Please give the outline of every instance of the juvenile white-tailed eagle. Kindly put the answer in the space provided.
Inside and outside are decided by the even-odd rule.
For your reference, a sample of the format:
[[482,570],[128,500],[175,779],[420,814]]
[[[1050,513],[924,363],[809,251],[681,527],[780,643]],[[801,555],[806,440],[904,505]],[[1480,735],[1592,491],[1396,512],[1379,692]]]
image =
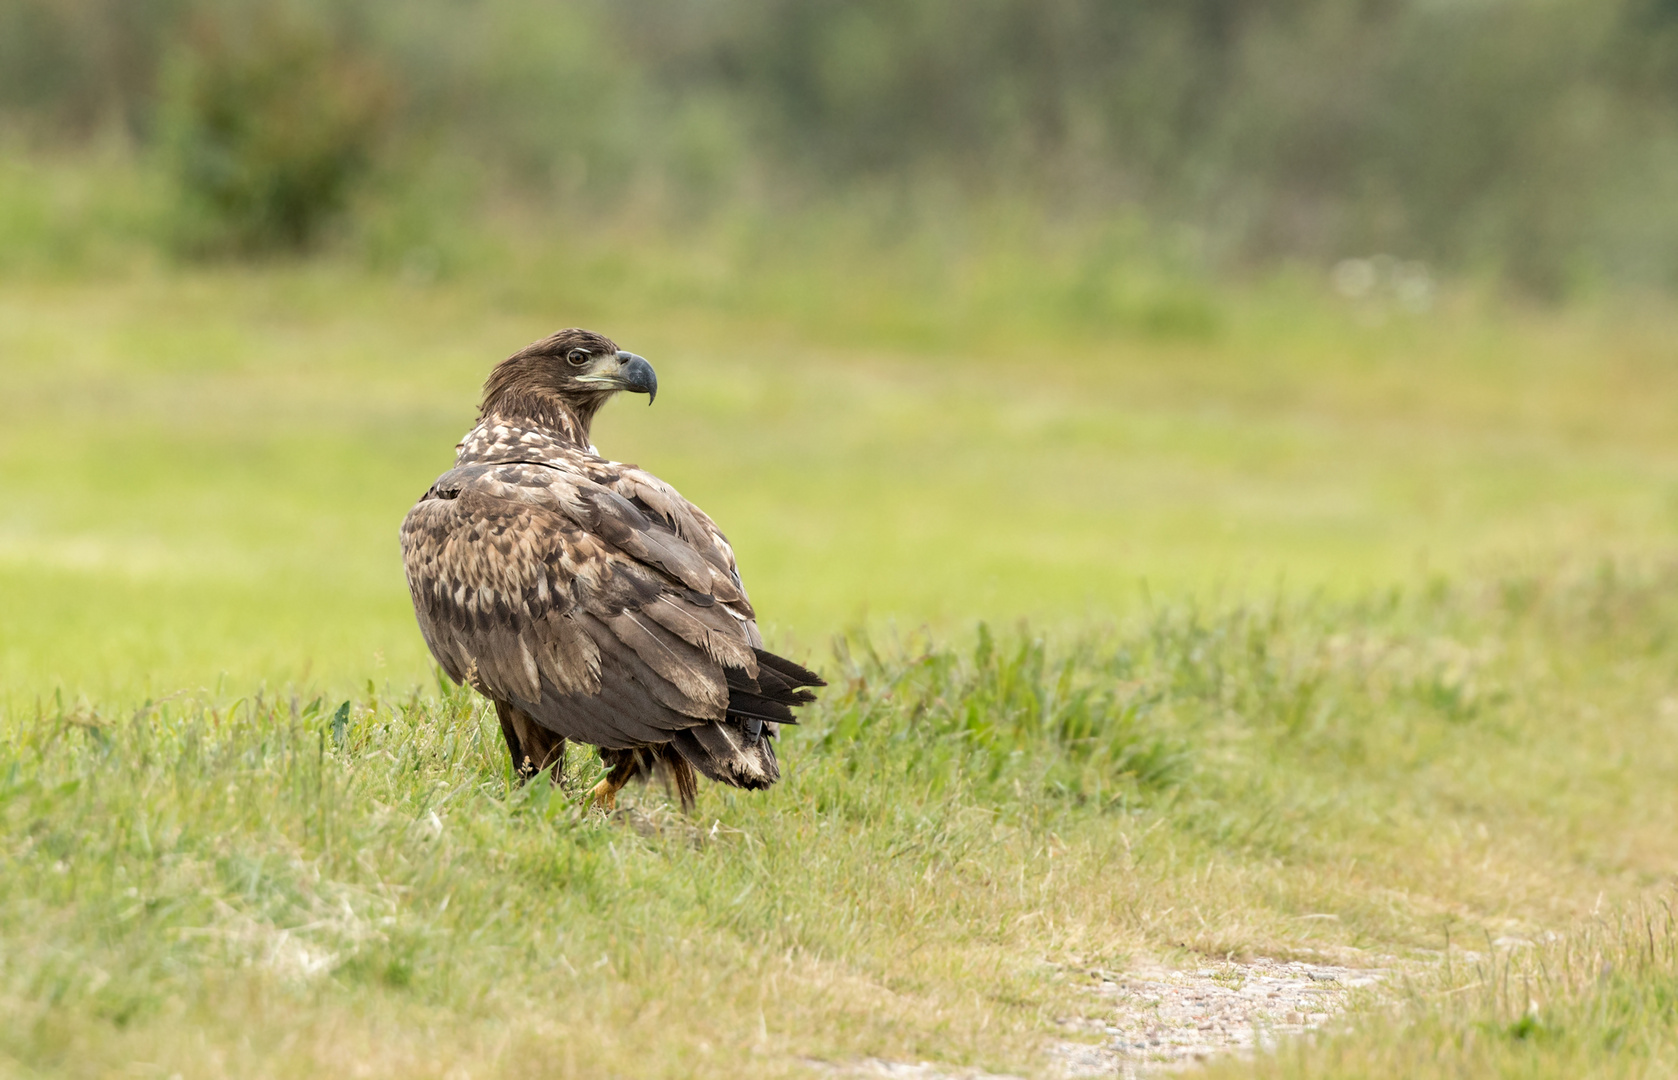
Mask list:
[[810,670],[765,650],[729,543],[708,516],[646,471],[602,458],[589,441],[592,418],[621,389],[656,396],[657,378],[646,360],[589,331],[568,328],[529,346],[496,366],[486,383],[478,422],[458,446],[455,467],[440,476],[408,514],[400,530],[405,569],[420,628],[435,659],[455,682],[465,681],[494,702],[514,765],[522,777],[562,767],[566,739],[598,746],[609,771],[593,794],[608,809],[626,781],[658,771],[672,783],[686,809],[696,793],[695,773],[749,790],[767,787],[780,777],[771,739],[823,682]]

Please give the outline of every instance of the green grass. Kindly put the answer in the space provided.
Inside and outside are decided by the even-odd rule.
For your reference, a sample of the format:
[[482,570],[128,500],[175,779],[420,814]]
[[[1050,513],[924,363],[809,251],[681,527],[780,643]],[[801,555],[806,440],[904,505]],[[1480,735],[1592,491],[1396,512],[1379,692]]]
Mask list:
[[1361,1075],[1420,1077],[1494,1076],[1525,1077],[1658,1077],[1670,1075],[1678,1055],[1678,933],[1669,903],[1583,922],[1564,938],[1536,944],[1521,940],[1483,939],[1419,981],[1406,986],[1384,1007],[1357,1014],[1355,1027],[1312,1045],[1292,1046],[1254,1066],[1214,1066],[1207,1076],[1314,1077]]
[[[462,691],[328,700],[165,700],[119,715],[72,709],[11,717],[0,767],[0,943],[0,1062],[21,1075],[107,1075],[138,1061],[168,1072],[562,1075],[798,1075],[802,1058],[876,1054],[1038,1071],[1053,1019],[1100,1011],[1082,972],[1148,956],[1328,955],[1354,963],[1412,962],[1430,979],[1446,936],[1534,935],[1662,887],[1678,849],[1673,807],[1672,576],[1389,597],[1364,604],[1161,610],[1134,625],[1057,648],[1006,633],[960,653],[925,642],[880,650],[855,642],[822,706],[786,742],[789,778],[765,797],[707,787],[691,821],[659,808],[655,790],[629,822],[586,816],[559,787],[512,787],[493,716]],[[1671,944],[1663,937],[1648,967],[1615,967],[1634,1005],[1555,1003],[1553,1026],[1633,1010],[1637,1064],[1672,1067],[1670,1015],[1637,1013],[1671,980]],[[1331,1041],[1305,1057],[1305,1074],[1412,1075],[1414,1029],[1388,1029],[1378,1013],[1356,1054]],[[1479,1012],[1427,1020],[1435,1055],[1473,1024],[1510,1025],[1507,986]],[[1585,1037],[1553,1045],[1564,1062],[1615,1060],[1620,1048]],[[572,791],[593,780],[591,760],[573,758]],[[1529,1058],[1553,1049],[1541,1040],[1515,1047]]]
[[[1081,972],[1146,957],[1317,956],[1411,971],[1400,1011],[1361,1014],[1352,1032],[1265,1061],[1267,1076],[1660,1075],[1676,1065],[1669,924],[1659,921],[1678,858],[1677,428],[1669,314],[1625,301],[1561,314],[1510,310],[1460,294],[1426,316],[1345,306],[1297,276],[1221,289],[1061,251],[911,236],[883,256],[833,222],[720,226],[681,241],[597,228],[512,244],[444,244],[441,279],[371,270],[349,261],[177,268],[122,239],[93,243],[55,216],[83,212],[69,183],[57,209],[11,202],[0,228],[27,239],[0,282],[0,1075],[804,1075],[806,1057],[928,1059],[1037,1074],[1056,1020],[1096,1010]],[[686,821],[648,790],[627,820],[587,817],[562,789],[511,786],[497,728],[477,702],[436,682],[400,581],[395,524],[450,457],[489,364],[525,342],[571,322],[606,331],[659,367],[657,406],[610,405],[596,441],[674,482],[728,530],[772,641],[823,668],[834,685],[783,747],[788,780],[761,796],[708,788]],[[1521,935],[1542,943],[1496,970],[1437,963],[1448,933],[1457,944]],[[1532,1016],[1514,988],[1522,971],[1544,991]],[[572,790],[592,779],[593,758],[575,756]]]
[[[11,693],[159,694],[184,686],[362,685],[368,677],[403,688],[429,676],[395,559],[394,526],[470,425],[480,379],[496,359],[564,322],[598,326],[655,361],[664,390],[656,407],[610,406],[596,433],[603,450],[666,476],[729,531],[770,633],[811,647],[859,621],[960,630],[979,617],[1073,626],[1134,609],[1146,595],[1238,596],[1325,589],[1336,595],[1519,561],[1534,568],[1661,549],[1678,523],[1678,438],[1667,414],[1678,377],[1659,346],[1667,324],[1652,316],[1484,317],[1467,310],[1373,328],[1292,286],[1229,297],[1220,335],[1200,342],[1045,330],[1030,321],[1035,308],[1001,309],[991,336],[953,323],[911,348],[846,343],[844,326],[712,310],[701,282],[645,300],[629,286],[599,287],[612,251],[585,251],[573,265],[538,262],[506,279],[417,287],[332,265],[125,275],[100,282],[11,279],[0,292],[0,344],[8,387],[0,403],[0,461],[7,473],[7,514],[0,526],[0,590],[19,617],[0,622],[0,678]],[[855,336],[868,343],[886,333],[863,318],[874,296],[833,291],[835,309],[855,308]]]

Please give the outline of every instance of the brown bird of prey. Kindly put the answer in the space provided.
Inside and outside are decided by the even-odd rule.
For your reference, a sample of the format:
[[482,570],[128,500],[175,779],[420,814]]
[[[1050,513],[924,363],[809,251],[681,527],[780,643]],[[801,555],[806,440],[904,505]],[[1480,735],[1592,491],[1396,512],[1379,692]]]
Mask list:
[[495,367],[486,382],[478,422],[457,447],[457,460],[414,505],[400,528],[405,568],[420,629],[435,659],[456,683],[466,682],[494,703],[515,768],[522,778],[563,767],[566,740],[595,745],[609,769],[592,798],[611,809],[620,788],[632,778],[659,773],[690,809],[696,790],[695,772],[733,786],[761,790],[779,779],[772,739],[824,682],[805,667],[765,650],[731,547],[711,519],[667,484],[639,468],[603,459],[590,442],[591,421],[619,390],[656,396],[657,377],[646,360],[589,331],[567,328],[516,353]]

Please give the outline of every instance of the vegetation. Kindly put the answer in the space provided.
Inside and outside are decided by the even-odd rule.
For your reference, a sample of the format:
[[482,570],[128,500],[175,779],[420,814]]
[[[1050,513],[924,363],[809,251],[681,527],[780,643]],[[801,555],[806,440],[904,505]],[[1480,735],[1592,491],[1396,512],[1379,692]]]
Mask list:
[[[1275,1059],[1277,1071],[1413,1075],[1419,1059],[1659,1070],[1671,1061],[1661,967],[1616,963],[1612,993],[1578,977],[1539,997],[1548,1040],[1477,1036],[1524,1023],[1509,996],[1434,995],[1476,981],[1470,960],[1439,966],[1445,944],[1562,933],[1660,901],[1672,860],[1672,451],[1662,314],[1635,308],[1526,315],[1460,298],[1425,315],[1295,282],[1208,294],[1210,335],[1062,325],[1023,298],[968,323],[996,263],[918,306],[845,279],[842,262],[715,271],[696,246],[646,249],[603,235],[556,261],[529,252],[438,284],[383,277],[336,260],[262,269],[158,270],[118,262],[89,274],[11,274],[0,319],[11,390],[0,409],[8,487],[0,650],[5,676],[0,1052],[12,1073],[94,1075],[142,1060],[174,1072],[303,1073],[349,1061],[378,1073],[729,1074],[743,1052],[766,1075],[866,1053],[1040,1072],[1055,1019],[1095,1013],[1079,973],[1144,957],[1315,956],[1406,970],[1416,991],[1403,1029],[1366,1016],[1348,1039]],[[669,813],[655,787],[624,822],[588,818],[565,789],[511,786],[492,717],[435,677],[412,625],[394,551],[394,521],[449,457],[490,359],[549,328],[554,311],[613,332],[659,364],[664,391],[654,409],[609,408],[600,443],[669,477],[727,524],[777,644],[821,665],[834,683],[806,725],[783,736],[789,781],[761,798],[707,789],[691,822]],[[591,780],[592,757],[574,756],[570,792]]]
[[1538,944],[1520,938],[1478,942],[1479,951],[1465,950],[1467,962],[1405,991],[1391,1009],[1360,1017],[1360,1029],[1312,1048],[1297,1047],[1253,1065],[1213,1067],[1207,1075],[1314,1077],[1356,1075],[1436,1077],[1474,1075],[1557,1077],[1574,1076],[1653,1077],[1669,1073],[1674,1059],[1673,1032],[1674,927],[1669,908],[1665,905],[1587,922],[1565,937]]
[[349,54],[314,28],[292,26],[259,8],[247,27],[228,27],[212,23],[197,29],[195,46],[175,62],[158,119],[181,202],[180,240],[189,250],[210,251],[223,247],[246,252],[276,248],[302,250],[312,245],[334,213],[342,211],[355,181],[367,169],[390,91],[372,64]]
[[[1671,363],[1673,18],[1661,3],[1223,3],[560,3],[262,4],[223,0],[20,0],[0,12],[0,1075],[791,1075],[869,1055],[1052,1076],[1045,1046],[1102,1014],[1089,973],[1260,956],[1319,958],[1392,973],[1340,1030],[1221,1072],[1274,1076],[1668,1076],[1678,1064],[1672,869],[1678,857],[1678,564],[1678,368]],[[468,426],[487,366],[524,343],[572,323],[605,331],[658,366],[656,407],[608,406],[596,441],[672,481],[727,528],[773,645],[824,670],[832,686],[780,746],[788,778],[767,794],[706,788],[691,818],[643,788],[610,820],[579,804],[599,765],[574,751],[563,786],[512,784],[494,717],[436,674],[411,619],[394,528]]]
[[1065,228],[1124,216],[1147,223],[1149,257],[1220,276],[1294,258],[1318,265],[1382,251],[1555,299],[1622,284],[1665,289],[1678,282],[1671,159],[1678,146],[1678,10],[1665,0],[1493,0],[1477,3],[1317,0],[1055,0],[870,0],[864,3],[511,0],[322,3],[317,0],[19,0],[0,13],[0,119],[26,144],[66,147],[116,138],[175,181],[189,250],[205,249],[204,232],[246,248],[303,246],[357,188],[362,214],[399,197],[434,221],[522,200],[549,213],[657,219],[676,226],[767,206],[779,214],[864,202],[895,232],[929,214],[959,228],[966,217],[1024,202]]
[[1424,959],[1455,941],[1532,936],[1590,910],[1615,910],[1665,878],[1672,850],[1672,578],[1603,576],[1574,584],[1516,579],[1485,593],[1439,590],[1360,603],[1166,610],[1060,651],[1022,633],[982,637],[970,653],[928,643],[850,651],[816,715],[784,737],[789,779],[763,797],[709,787],[691,821],[666,810],[654,789],[624,821],[585,815],[578,800],[599,767],[574,756],[567,787],[512,785],[495,720],[471,695],[448,687],[333,701],[281,696],[147,701],[133,713],[64,706],[10,714],[4,746],[0,1060],[24,1074],[99,1075],[142,1060],[165,1072],[301,1074],[327,1069],[418,1074],[673,1075],[801,1074],[801,1060],[871,1053],[1043,1071],[1040,1047],[1055,1018],[1100,1013],[1084,974],[1142,955],[1330,955],[1418,971],[1407,1013],[1263,1067],[1280,1075],[1457,1075],[1455,1062],[1657,1075],[1674,1063],[1671,930],[1660,910],[1547,945],[1543,963],[1505,968],[1507,946],[1444,969]]

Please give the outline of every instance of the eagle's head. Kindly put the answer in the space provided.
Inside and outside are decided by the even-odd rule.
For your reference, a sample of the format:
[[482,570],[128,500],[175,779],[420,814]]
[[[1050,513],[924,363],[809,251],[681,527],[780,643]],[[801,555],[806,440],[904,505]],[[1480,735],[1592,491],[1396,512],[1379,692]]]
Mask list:
[[486,382],[480,418],[496,415],[510,419],[533,420],[554,428],[570,428],[569,419],[581,426],[575,433],[586,443],[593,416],[612,395],[623,390],[649,395],[649,405],[657,393],[657,377],[651,365],[642,357],[619,349],[611,339],[587,330],[572,328],[560,331],[517,352],[496,366]]

